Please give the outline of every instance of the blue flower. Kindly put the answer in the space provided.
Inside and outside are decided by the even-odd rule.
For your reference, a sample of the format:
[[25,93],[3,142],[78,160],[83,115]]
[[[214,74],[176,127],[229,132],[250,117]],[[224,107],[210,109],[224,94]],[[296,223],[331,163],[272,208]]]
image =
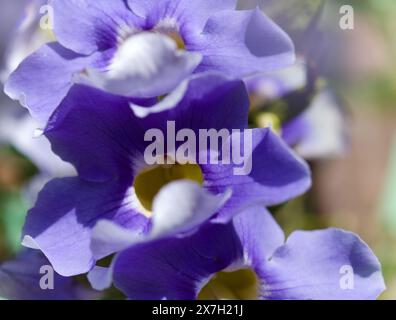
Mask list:
[[133,97],[146,97],[160,96],[173,90],[185,79],[194,72],[219,71],[229,76],[240,77],[253,73],[273,70],[293,62],[294,50],[291,40],[284,32],[258,10],[236,11],[236,0],[157,0],[153,1],[141,0],[128,1],[118,0],[50,0],[53,9],[54,33],[58,42],[45,45],[25,60],[11,76],[6,85],[5,91],[11,98],[20,100],[23,105],[29,109],[33,116],[45,124],[55,109],[75,82],[82,82],[116,94]]
[[[90,247],[91,230],[98,220],[107,219],[132,230],[136,235],[163,236],[173,233],[186,234],[193,232],[208,219],[225,224],[237,213],[253,205],[271,206],[279,204],[305,192],[311,183],[308,166],[301,160],[269,129],[259,129],[247,130],[248,98],[244,84],[241,80],[231,80],[217,74],[201,74],[189,82],[184,95],[177,103],[163,110],[140,117],[134,113],[131,103],[143,103],[127,98],[110,95],[96,89],[80,85],[74,86],[51,118],[45,131],[45,136],[50,140],[54,152],[64,160],[73,164],[78,172],[78,177],[53,180],[41,192],[36,206],[29,212],[24,230],[24,245],[42,250],[51,262],[57,272],[63,275],[70,275],[87,272],[95,263]],[[187,128],[199,136],[200,130],[242,130],[235,137],[250,133],[252,138],[251,152],[248,158],[251,162],[251,170],[245,175],[235,175],[234,171],[239,165],[232,163],[200,162],[201,156],[210,154],[212,146],[208,143],[204,148],[197,149],[194,163],[175,162],[171,165],[148,165],[144,156],[146,149],[152,143],[145,139],[146,131],[155,128],[165,133],[164,140],[168,138],[167,128],[169,121],[173,121],[177,131]],[[178,141],[176,147],[183,145],[182,141]],[[159,153],[160,158],[168,155]]]
[[97,227],[93,241],[93,250],[103,243],[103,235],[111,229],[112,233],[112,245],[117,244],[120,251],[115,257],[109,269],[97,267],[90,272],[89,278],[93,286],[102,289],[108,286],[112,283],[131,299],[189,299],[293,299],[310,300],[333,299],[375,299],[385,288],[379,261],[365,243],[354,234],[337,229],[331,229],[315,231],[297,231],[291,234],[286,241],[284,234],[271,215],[264,208],[254,207],[235,217],[229,225],[206,225],[193,235],[182,239],[170,238],[153,241],[135,241],[121,228],[105,224]]

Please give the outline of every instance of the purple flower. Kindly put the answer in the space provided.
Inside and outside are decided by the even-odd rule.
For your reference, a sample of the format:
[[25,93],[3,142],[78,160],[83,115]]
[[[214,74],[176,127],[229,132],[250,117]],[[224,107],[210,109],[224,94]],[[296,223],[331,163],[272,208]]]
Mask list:
[[[7,43],[4,62],[0,75],[2,82],[6,80],[9,76],[27,56],[31,54],[38,49],[44,44],[54,40],[53,35],[50,30],[45,30],[40,28],[40,19],[43,19],[44,14],[42,10],[48,1],[46,0],[28,0],[26,1],[15,1],[11,4],[7,4],[7,6],[16,6],[18,9],[18,16],[13,16],[13,24],[14,30],[12,31]],[[15,26],[16,19],[19,23]],[[3,20],[6,17],[2,17]]]
[[58,42],[46,45],[23,61],[7,82],[5,90],[10,97],[20,100],[23,105],[28,108],[34,117],[45,123],[75,82],[82,82],[119,95],[135,97],[148,97],[159,96],[170,92],[192,73],[215,70],[234,77],[241,77],[257,72],[269,71],[292,63],[294,56],[294,49],[291,41],[285,33],[258,10],[236,11],[236,0],[135,0],[131,1],[117,0],[54,0],[49,3],[53,6],[54,33]]
[[[90,299],[98,295],[90,290],[84,288],[71,278],[64,278],[53,272],[53,277],[52,279],[51,267],[47,259],[40,252],[33,250],[26,250],[18,255],[15,259],[0,264],[0,299],[23,300],[61,300],[84,299]],[[40,283],[45,286],[40,288]]]
[[247,86],[252,104],[252,112],[250,116],[252,122],[260,127],[272,126],[281,136],[287,144],[291,146],[305,159],[318,159],[342,155],[345,151],[347,142],[346,113],[343,109],[341,102],[332,91],[329,86],[324,86],[317,91],[317,77],[309,74],[313,72],[304,61],[299,62],[288,68],[268,74],[260,74],[246,79]]
[[[275,299],[279,300],[288,299],[376,299],[385,288],[379,261],[365,243],[354,234],[337,229],[331,229],[316,231],[298,231],[291,234],[285,242],[285,236],[271,215],[263,208],[255,207],[239,215],[228,225],[207,225],[192,236],[180,239],[171,238],[131,244],[124,230],[112,228],[112,241],[119,244],[123,242],[124,250],[117,254],[109,269],[97,267],[88,275],[94,287],[102,289],[114,282],[114,285],[132,299]],[[94,238],[93,249],[96,241],[101,242],[101,234],[97,233]]]
[[[170,165],[147,165],[144,154],[151,142],[144,140],[148,129],[156,128],[165,133],[164,140],[168,140],[168,121],[174,121],[176,131],[188,128],[198,135],[201,129],[223,130],[242,130],[232,138],[243,136],[247,126],[248,108],[248,99],[244,83],[238,80],[230,80],[217,74],[203,74],[193,78],[187,85],[184,95],[176,104],[142,117],[136,116],[130,104],[143,102],[109,94],[91,87],[75,85],[51,118],[45,131],[45,136],[50,140],[54,152],[64,160],[73,164],[78,172],[78,177],[52,180],[41,192],[36,206],[29,212],[24,230],[24,246],[41,249],[51,262],[58,273],[68,276],[89,271],[95,262],[90,249],[91,230],[98,220],[107,219],[133,231],[136,236],[161,237],[176,233],[185,235],[194,232],[205,221],[227,223],[235,214],[253,205],[269,206],[279,204],[305,192],[310,185],[310,174],[307,165],[294,155],[282,141],[269,129],[246,130],[252,136],[251,169],[247,175],[235,175],[233,170],[240,166],[233,163],[211,162],[177,163]],[[212,146],[207,144],[206,149],[197,149],[196,160],[211,153]],[[183,145],[182,141],[178,141],[176,147]],[[102,256],[110,253],[103,249]],[[169,156],[159,152],[157,156]]]

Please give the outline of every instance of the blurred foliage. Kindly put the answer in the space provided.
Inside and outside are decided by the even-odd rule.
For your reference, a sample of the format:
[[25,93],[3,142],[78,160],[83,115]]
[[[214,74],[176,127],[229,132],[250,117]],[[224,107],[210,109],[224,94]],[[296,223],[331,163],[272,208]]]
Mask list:
[[295,40],[298,40],[306,30],[312,22],[313,19],[323,3],[323,0],[266,0],[262,2],[262,8],[266,14],[272,18],[277,23]]
[[27,210],[28,209],[19,192],[8,192],[6,193],[0,194],[0,224],[4,230],[2,230],[4,236],[4,240],[7,246],[7,250],[9,254],[15,254],[20,250],[21,246],[21,234]]
[[0,260],[4,260],[8,256],[13,255],[19,251],[21,247],[21,233],[27,210],[27,206],[23,198],[22,190],[25,185],[38,171],[37,169],[30,161],[11,146],[3,146],[0,150]]

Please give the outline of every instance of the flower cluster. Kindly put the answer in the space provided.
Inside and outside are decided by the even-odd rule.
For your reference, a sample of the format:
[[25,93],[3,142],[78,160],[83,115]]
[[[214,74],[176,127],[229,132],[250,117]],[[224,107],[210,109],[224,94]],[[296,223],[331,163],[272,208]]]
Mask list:
[[[113,284],[130,299],[375,299],[384,288],[379,261],[365,243],[355,235],[338,229],[293,233],[287,239],[267,208],[281,204],[306,192],[311,184],[310,168],[271,127],[249,127],[252,75],[266,73],[265,78],[276,79],[275,72],[294,63],[294,45],[286,33],[258,9],[237,10],[236,0],[54,0],[49,3],[53,17],[53,42],[46,43],[20,63],[5,83],[5,92],[12,98],[20,101],[42,128],[39,132],[50,141],[53,152],[76,169],[76,176],[54,179],[45,185],[27,216],[23,232],[23,245],[42,252],[59,275],[65,288],[70,285],[64,278],[86,273],[93,288],[102,291]],[[5,295],[16,290],[12,281],[8,281]],[[100,261],[111,256],[110,266],[102,267]],[[227,155],[237,157],[239,161],[225,161]],[[74,298],[72,293],[58,298]],[[153,161],[147,160],[148,150]]]

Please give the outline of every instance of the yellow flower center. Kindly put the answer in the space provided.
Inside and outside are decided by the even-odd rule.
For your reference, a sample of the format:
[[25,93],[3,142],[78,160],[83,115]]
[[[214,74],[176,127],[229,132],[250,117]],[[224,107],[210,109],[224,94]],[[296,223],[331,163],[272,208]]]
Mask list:
[[262,128],[271,127],[274,131],[275,132],[279,134],[281,133],[281,122],[280,118],[276,114],[269,112],[262,112],[256,115],[256,123],[258,127]]
[[216,273],[202,289],[198,295],[198,300],[253,300],[258,298],[260,283],[256,273],[250,269],[243,269],[232,272],[222,272]]
[[179,49],[184,50],[186,49],[184,40],[183,39],[178,32],[172,31],[170,32],[165,32],[164,34],[171,38],[176,44],[178,48]]
[[162,187],[171,182],[179,180],[191,180],[202,185],[204,179],[200,166],[196,164],[180,164],[176,163],[171,165],[157,165],[144,170],[137,175],[134,182],[135,193],[143,208],[144,213],[147,217],[151,217],[153,201],[155,197]]

